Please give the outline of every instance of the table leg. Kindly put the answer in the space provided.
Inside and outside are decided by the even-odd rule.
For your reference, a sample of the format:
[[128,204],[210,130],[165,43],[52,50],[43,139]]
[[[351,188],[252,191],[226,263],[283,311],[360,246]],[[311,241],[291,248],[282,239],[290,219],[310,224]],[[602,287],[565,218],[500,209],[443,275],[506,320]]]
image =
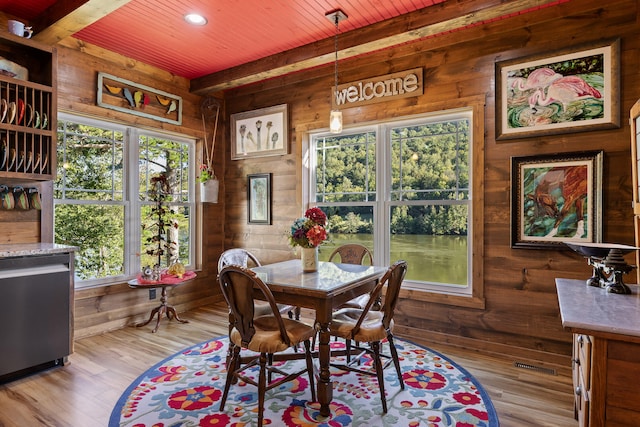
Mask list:
[[320,415],[323,417],[330,417],[330,404],[332,400],[333,391],[330,373],[330,344],[329,323],[319,323],[319,347],[318,351],[319,365],[319,379],[317,387],[318,395],[318,400],[320,404]]
[[147,321],[136,324],[136,327],[141,327],[146,325],[151,322],[151,321],[155,315],[158,315],[158,323],[162,313],[159,311],[164,307],[161,305],[152,310],[150,315]]
[[167,313],[167,317],[168,317],[170,321],[172,318],[182,323],[189,323],[189,320],[181,319],[178,315],[174,307],[172,306],[167,305],[166,307]]
[[157,315],[157,319],[156,324],[152,332],[153,334],[158,330],[161,318],[165,314],[170,321],[173,318],[182,323],[189,323],[189,321],[187,320],[180,319],[174,307],[167,304],[167,295],[166,286],[162,286],[161,297],[161,304],[157,307],[153,309],[148,320],[144,322],[137,324],[136,327],[141,327],[146,325],[150,323],[153,318]]

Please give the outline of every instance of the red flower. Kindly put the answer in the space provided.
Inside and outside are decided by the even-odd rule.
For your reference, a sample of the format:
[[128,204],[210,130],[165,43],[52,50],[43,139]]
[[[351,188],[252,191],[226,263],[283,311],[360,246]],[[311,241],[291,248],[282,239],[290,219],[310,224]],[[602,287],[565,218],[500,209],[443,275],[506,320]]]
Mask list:
[[319,208],[315,207],[311,208],[310,208],[305,212],[305,216],[315,223],[321,226],[325,226],[327,222],[327,218],[325,213]]
[[205,416],[202,420],[199,421],[199,426],[202,427],[225,426],[227,426],[230,421],[230,417],[225,414],[213,414]]
[[453,394],[453,398],[458,402],[462,404],[468,405],[472,405],[476,404],[480,402],[480,400],[477,395],[471,393],[467,393],[464,392],[460,393],[455,393]]
[[316,207],[307,209],[304,217],[296,219],[292,225],[288,235],[291,246],[300,246],[306,248],[312,248],[317,247],[325,241],[328,237],[326,227],[328,223],[326,214],[320,209]]
[[315,225],[305,234],[308,239],[310,244],[314,247],[318,246],[327,238],[327,234],[325,229],[319,225]]
[[488,421],[489,417],[487,412],[485,411],[478,410],[473,408],[470,408],[466,409],[466,412],[474,416],[480,420],[487,421]]
[[196,411],[208,407],[221,398],[222,392],[214,387],[206,386],[196,386],[198,387],[180,390],[170,396],[167,402],[168,406],[174,409],[186,411]]

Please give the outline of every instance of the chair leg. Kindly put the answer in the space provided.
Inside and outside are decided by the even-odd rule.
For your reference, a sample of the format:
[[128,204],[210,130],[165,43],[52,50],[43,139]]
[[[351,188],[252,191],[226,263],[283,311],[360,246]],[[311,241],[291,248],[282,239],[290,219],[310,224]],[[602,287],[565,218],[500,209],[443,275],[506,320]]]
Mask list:
[[260,369],[259,373],[258,388],[259,397],[258,406],[258,427],[263,427],[263,414],[265,397],[266,389],[266,371],[267,357],[265,353],[261,353],[259,360]]
[[349,339],[345,339],[346,351],[346,363],[347,365],[350,364],[351,358],[351,340]]
[[310,340],[306,340],[304,341],[306,356],[306,363],[308,374],[312,398],[311,401],[313,402],[317,402],[316,395],[315,378],[314,371],[314,367],[312,358]]
[[232,357],[234,345],[231,341],[231,333],[233,329],[234,325],[233,324],[233,315],[230,310],[229,315],[228,335],[228,339],[229,345],[227,353],[226,362],[227,368],[229,367],[229,363]]
[[393,335],[390,333],[388,333],[387,338],[389,344],[392,357],[395,367],[402,391],[405,387],[401,371],[399,359],[398,355],[393,339]]
[[380,355],[380,342],[377,341],[369,343],[374,354],[374,364],[376,372],[380,390],[382,405],[383,409],[383,413],[387,414],[387,406],[385,390],[384,383],[384,379],[383,366]]
[[[268,366],[272,366],[273,365],[274,355],[271,353],[270,352],[267,356],[267,362]],[[269,369],[267,373],[268,377],[267,379],[267,383],[271,383],[272,379],[272,371]]]
[[224,388],[223,395],[220,402],[220,411],[224,411],[224,408],[230,387],[232,383],[235,376],[235,372],[238,366],[240,359],[240,347],[234,346],[232,353],[231,359],[227,365],[227,375]]
[[314,319],[314,326],[315,332],[311,342],[311,348],[314,352],[316,347],[316,342],[318,334],[319,328],[319,324]]

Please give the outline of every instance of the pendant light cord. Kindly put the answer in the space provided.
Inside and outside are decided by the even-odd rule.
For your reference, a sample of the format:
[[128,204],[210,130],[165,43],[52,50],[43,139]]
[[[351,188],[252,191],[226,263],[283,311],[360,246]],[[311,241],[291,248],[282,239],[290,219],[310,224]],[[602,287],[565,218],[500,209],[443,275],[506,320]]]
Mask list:
[[335,19],[335,24],[336,30],[334,40],[335,61],[334,64],[334,98],[337,93],[338,79],[338,44],[339,22],[339,16],[336,12]]

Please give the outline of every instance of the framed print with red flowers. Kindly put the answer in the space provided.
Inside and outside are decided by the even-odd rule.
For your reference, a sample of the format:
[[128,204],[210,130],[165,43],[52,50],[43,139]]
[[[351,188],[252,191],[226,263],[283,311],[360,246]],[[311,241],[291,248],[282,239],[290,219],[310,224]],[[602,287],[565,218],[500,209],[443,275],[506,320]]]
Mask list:
[[248,224],[262,224],[271,225],[271,173],[264,173],[262,174],[252,174],[247,176],[247,192],[248,214]]

